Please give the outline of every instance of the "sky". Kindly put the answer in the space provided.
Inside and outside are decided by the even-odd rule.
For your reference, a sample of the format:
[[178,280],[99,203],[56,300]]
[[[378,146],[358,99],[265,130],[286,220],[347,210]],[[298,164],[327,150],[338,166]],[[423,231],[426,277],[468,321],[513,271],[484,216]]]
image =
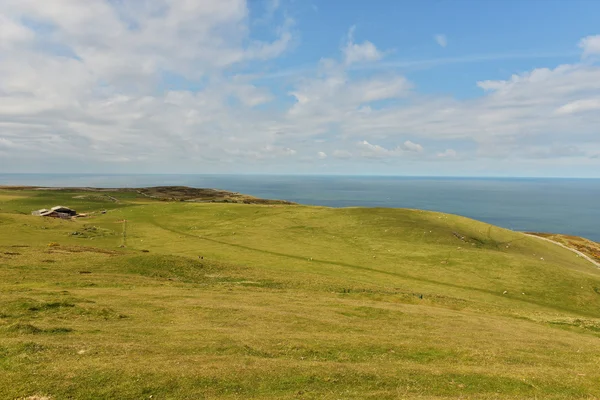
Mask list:
[[590,0],[434,0],[412,1],[383,0],[0,0],[0,173],[134,173],[319,174],[439,176],[600,177],[600,1]]

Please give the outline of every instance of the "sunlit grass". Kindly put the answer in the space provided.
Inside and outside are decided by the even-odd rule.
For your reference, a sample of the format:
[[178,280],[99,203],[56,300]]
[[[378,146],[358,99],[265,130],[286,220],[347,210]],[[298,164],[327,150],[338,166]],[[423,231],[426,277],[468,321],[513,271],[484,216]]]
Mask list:
[[[373,398],[591,398],[600,397],[600,272],[592,265],[559,246],[461,217],[411,210],[210,204],[156,202],[116,192],[117,203],[75,192],[0,192],[0,398],[50,397],[54,399],[227,398]],[[32,209],[57,205],[71,206],[92,216],[75,221],[54,220],[27,215]]]

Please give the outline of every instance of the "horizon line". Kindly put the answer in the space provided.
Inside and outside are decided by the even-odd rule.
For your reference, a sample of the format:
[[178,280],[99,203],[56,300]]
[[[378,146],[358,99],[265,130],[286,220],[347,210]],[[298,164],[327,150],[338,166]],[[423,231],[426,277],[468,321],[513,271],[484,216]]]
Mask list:
[[[292,176],[297,177],[376,177],[399,178],[428,178],[471,179],[475,178],[484,179],[586,179],[599,180],[600,176],[521,176],[499,175],[407,175],[385,174],[309,174],[287,173],[149,173],[117,173],[83,172],[79,173],[65,172],[0,172],[0,176],[31,175],[50,176],[54,175],[67,176],[277,176],[288,177]],[[0,186],[4,185],[0,181]]]

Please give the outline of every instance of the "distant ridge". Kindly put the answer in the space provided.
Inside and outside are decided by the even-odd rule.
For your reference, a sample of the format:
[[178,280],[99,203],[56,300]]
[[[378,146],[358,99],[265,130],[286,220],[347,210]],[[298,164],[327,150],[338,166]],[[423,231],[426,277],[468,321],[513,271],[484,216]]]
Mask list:
[[104,188],[82,187],[53,187],[31,186],[0,186],[0,189],[11,190],[36,190],[59,191],[75,191],[98,192],[123,192],[136,193],[145,197],[163,201],[213,202],[234,203],[251,204],[292,205],[297,204],[292,202],[284,200],[264,199],[236,192],[209,188],[195,188],[184,186],[163,186],[136,188]]

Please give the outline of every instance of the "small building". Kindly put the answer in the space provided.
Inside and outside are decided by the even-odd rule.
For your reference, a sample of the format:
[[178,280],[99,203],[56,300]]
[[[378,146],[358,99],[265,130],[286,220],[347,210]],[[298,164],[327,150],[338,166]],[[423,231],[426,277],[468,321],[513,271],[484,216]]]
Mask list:
[[51,208],[51,211],[61,214],[68,214],[69,216],[73,216],[77,215],[77,212],[74,210],[68,207],[60,206],[56,206]]
[[46,209],[42,209],[38,210],[32,212],[32,215],[36,216],[69,219],[77,215],[76,211],[70,208],[62,206],[57,206],[50,209],[50,210]]

